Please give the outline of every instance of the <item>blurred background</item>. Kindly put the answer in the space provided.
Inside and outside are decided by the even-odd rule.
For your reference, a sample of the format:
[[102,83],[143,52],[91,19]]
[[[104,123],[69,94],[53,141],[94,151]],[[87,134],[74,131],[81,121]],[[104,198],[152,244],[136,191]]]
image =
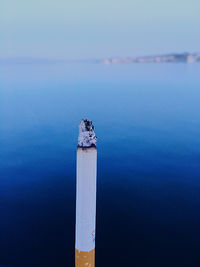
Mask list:
[[1,0],[0,9],[0,180],[0,265],[6,267],[33,267],[74,266],[75,228],[75,215],[76,151],[79,121],[86,116],[93,121],[98,139],[98,179],[97,202],[96,257],[96,267],[137,266],[167,267],[200,266],[199,248],[200,244],[200,217],[199,213],[200,201],[200,171],[199,167],[200,155],[200,105],[200,63],[159,63],[107,64],[95,60],[110,57],[131,57],[189,52],[199,52],[200,37],[199,33],[200,19],[199,12],[200,2],[196,0],[186,1],[131,0],[119,1],[87,1],[42,0],[28,1]]

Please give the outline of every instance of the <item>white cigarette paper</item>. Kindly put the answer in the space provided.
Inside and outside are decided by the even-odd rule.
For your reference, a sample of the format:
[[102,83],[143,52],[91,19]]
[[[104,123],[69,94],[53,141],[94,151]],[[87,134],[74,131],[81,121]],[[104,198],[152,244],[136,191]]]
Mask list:
[[96,141],[97,139],[94,132],[94,128],[91,121],[86,120],[82,120],[79,126],[79,133],[77,153],[77,163],[76,198],[76,239],[75,243],[76,253],[76,267],[87,266],[94,266],[95,235],[96,215],[96,185],[97,163],[97,156]]

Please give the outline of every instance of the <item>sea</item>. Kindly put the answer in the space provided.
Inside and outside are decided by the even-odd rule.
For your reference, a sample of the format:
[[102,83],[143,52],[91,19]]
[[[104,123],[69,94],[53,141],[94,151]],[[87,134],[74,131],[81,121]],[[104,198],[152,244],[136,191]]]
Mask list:
[[76,160],[76,150],[78,134],[78,125],[83,117],[93,121],[98,139],[97,146],[98,154],[96,238],[96,267],[173,267],[200,267],[200,64],[171,63],[113,64],[108,65],[91,63],[37,62],[0,62],[0,265],[6,267],[74,267],[75,237]]

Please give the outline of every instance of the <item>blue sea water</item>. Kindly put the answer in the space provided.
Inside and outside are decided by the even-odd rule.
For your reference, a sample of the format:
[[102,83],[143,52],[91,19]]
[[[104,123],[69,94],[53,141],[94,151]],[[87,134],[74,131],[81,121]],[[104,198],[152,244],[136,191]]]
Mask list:
[[75,182],[76,150],[79,120],[86,117],[93,120],[98,138],[98,180],[97,203],[96,267],[137,266],[167,267],[200,266],[200,132],[200,64],[153,64],[111,65],[89,64],[0,64],[0,210],[0,264],[7,267],[67,267],[74,266],[75,217]]

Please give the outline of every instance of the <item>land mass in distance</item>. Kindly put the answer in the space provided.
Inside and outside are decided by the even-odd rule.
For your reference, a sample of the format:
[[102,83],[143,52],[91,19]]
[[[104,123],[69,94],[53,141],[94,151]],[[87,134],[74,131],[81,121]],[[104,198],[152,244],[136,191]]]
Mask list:
[[180,53],[176,54],[177,53],[173,54],[161,55],[151,56],[131,57],[127,57],[121,58],[115,57],[107,58],[99,61],[102,63],[107,64],[112,64],[131,63],[176,63],[180,62],[185,63],[191,63],[200,62],[200,53]]
[[200,62],[200,53],[188,53],[184,52],[186,53],[174,53],[163,55],[146,56],[132,57],[113,57],[97,59],[67,59],[63,57],[63,58],[45,58],[16,57],[8,57],[0,58],[0,65],[3,64],[30,64],[28,63],[35,64],[57,64],[61,63],[65,64],[78,63],[87,63],[108,64],[120,64],[141,63],[191,63]]

